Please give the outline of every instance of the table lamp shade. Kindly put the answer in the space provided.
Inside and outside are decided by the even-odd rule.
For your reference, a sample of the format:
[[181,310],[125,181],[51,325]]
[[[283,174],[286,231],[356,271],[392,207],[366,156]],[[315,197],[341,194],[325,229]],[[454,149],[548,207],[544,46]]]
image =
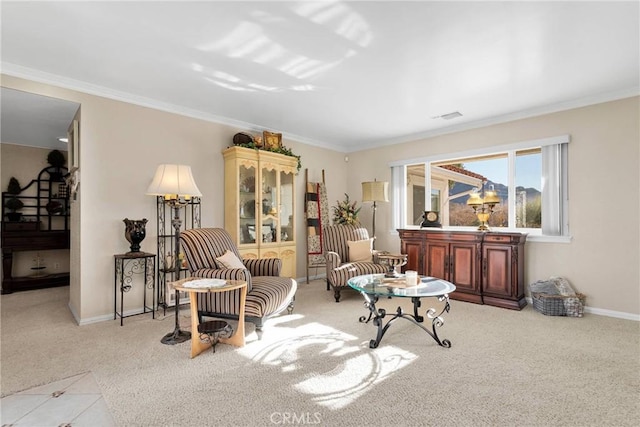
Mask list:
[[202,195],[196,184],[192,174],[190,166],[184,165],[166,164],[162,164],[158,166],[152,182],[149,186],[146,193],[148,195],[175,195],[179,197],[201,196]]
[[388,182],[378,181],[374,181],[372,182],[362,182],[362,202],[388,202]]

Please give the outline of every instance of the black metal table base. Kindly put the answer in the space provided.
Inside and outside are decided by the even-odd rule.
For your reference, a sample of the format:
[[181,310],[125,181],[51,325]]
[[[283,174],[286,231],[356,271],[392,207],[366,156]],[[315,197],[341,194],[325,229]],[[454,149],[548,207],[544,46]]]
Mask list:
[[180,298],[179,295],[179,291],[176,290],[175,293],[175,319],[175,324],[174,331],[165,335],[161,340],[161,343],[169,345],[175,345],[187,341],[191,339],[191,332],[187,331],[183,331],[180,329],[179,318],[179,302]]
[[173,345],[181,343],[187,341],[191,339],[191,333],[188,331],[184,331],[177,328],[172,332],[167,334],[161,339],[161,343],[169,345]]
[[202,342],[210,343],[213,351],[215,354],[215,348],[221,337],[222,338],[230,338],[233,334],[233,328],[226,321],[218,320],[211,320],[213,321],[202,322],[198,327],[199,337]]
[[374,348],[378,347],[383,337],[391,325],[396,319],[403,318],[411,322],[422,329],[428,334],[441,346],[447,348],[451,348],[451,342],[447,339],[442,340],[438,337],[437,328],[441,327],[445,322],[441,316],[445,312],[449,312],[450,308],[449,297],[447,294],[438,297],[438,301],[446,303],[440,312],[433,308],[429,308],[426,312],[427,318],[431,319],[431,330],[421,324],[424,322],[424,317],[418,314],[418,310],[421,305],[420,297],[412,297],[411,300],[413,304],[413,314],[405,313],[402,309],[402,307],[398,307],[394,315],[385,323],[384,319],[388,315],[385,309],[378,309],[375,304],[378,300],[378,296],[361,292],[365,299],[365,307],[369,309],[369,316],[360,316],[359,321],[363,323],[367,323],[373,319],[373,323],[377,328],[377,335],[375,339],[370,340],[369,348]]

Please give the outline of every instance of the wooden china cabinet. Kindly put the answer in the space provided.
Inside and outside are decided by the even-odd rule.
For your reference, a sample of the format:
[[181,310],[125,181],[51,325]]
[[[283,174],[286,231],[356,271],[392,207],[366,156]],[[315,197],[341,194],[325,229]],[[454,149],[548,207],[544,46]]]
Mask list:
[[401,252],[408,255],[404,270],[416,270],[420,274],[444,279],[456,284],[456,291],[449,296],[452,299],[519,310],[526,305],[524,290],[524,246],[526,235],[519,233],[474,232],[421,229],[399,229],[401,241]]
[[230,233],[242,256],[248,258],[282,258],[281,276],[296,278],[296,246],[294,220],[295,216],[295,176],[297,172],[297,158],[268,151],[235,146],[223,150],[225,165],[225,229]]

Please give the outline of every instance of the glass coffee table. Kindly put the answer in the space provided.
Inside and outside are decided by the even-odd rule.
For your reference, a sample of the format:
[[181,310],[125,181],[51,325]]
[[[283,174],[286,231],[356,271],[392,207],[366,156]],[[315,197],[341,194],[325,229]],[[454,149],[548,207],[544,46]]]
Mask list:
[[[431,277],[419,277],[417,286],[408,286],[403,275],[397,278],[388,278],[383,274],[373,274],[357,276],[348,280],[348,285],[362,294],[365,300],[364,306],[369,309],[369,317],[363,316],[359,317],[360,322],[367,323],[373,319],[373,323],[377,328],[377,337],[370,341],[369,348],[377,348],[386,332],[393,322],[400,318],[406,319],[421,328],[428,334],[441,346],[447,348],[451,348],[451,342],[447,339],[442,340],[438,337],[436,329],[442,326],[444,322],[442,314],[450,311],[449,294],[456,289],[455,285],[447,281]],[[385,322],[386,310],[377,308],[376,303],[381,298],[410,298],[413,304],[413,314],[404,312],[402,307],[398,307],[394,315]],[[419,315],[418,311],[421,305],[421,299],[429,297],[437,298],[439,302],[444,302],[444,306],[440,309],[430,308],[426,311],[427,318],[431,319],[431,330],[424,326],[424,317]]]

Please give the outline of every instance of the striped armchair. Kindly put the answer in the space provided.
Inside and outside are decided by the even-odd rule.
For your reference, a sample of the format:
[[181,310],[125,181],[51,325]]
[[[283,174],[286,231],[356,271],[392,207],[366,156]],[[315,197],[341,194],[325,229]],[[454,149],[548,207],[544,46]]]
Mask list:
[[348,287],[347,280],[358,275],[385,273],[388,267],[377,262],[377,254],[384,252],[379,251],[373,251],[371,262],[357,261],[359,262],[349,262],[349,256],[348,241],[355,241],[364,240],[369,238],[368,232],[366,228],[352,225],[334,225],[323,228],[323,236],[326,264],[327,290],[333,287],[335,301],[339,302],[341,295],[341,290]]
[[[280,276],[282,261],[276,258],[250,259],[243,259],[227,231],[220,228],[200,228],[186,230],[181,233],[180,240],[190,272],[192,277],[214,278],[246,281],[248,286],[245,307],[245,321],[254,323],[260,338],[263,324],[269,318],[287,309],[288,314],[292,314],[297,284],[294,279]],[[231,292],[198,294],[198,314],[201,321],[203,316],[221,318],[238,319],[240,295],[240,290]],[[215,259],[223,255],[228,250],[235,254],[244,263],[244,268],[227,268]]]

